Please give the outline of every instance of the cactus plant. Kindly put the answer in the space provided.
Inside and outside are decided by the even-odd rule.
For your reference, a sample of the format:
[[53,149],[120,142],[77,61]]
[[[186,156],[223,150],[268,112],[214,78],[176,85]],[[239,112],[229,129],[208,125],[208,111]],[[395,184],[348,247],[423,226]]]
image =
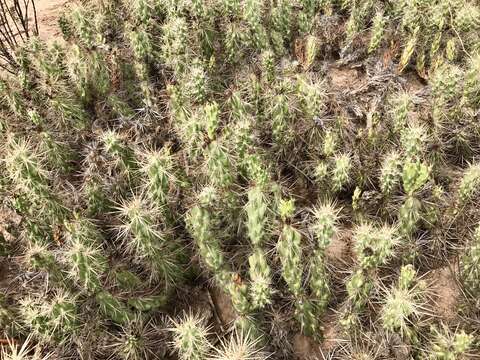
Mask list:
[[414,340],[416,336],[414,330],[410,325],[421,315],[423,302],[421,285],[417,284],[416,273],[411,265],[407,265],[401,268],[397,287],[390,289],[385,298],[385,302],[383,306],[381,316],[383,326],[389,331],[398,331],[403,336]]
[[198,315],[184,313],[181,318],[171,320],[172,326],[168,329],[172,332],[173,336],[172,344],[182,360],[193,360],[202,359],[207,355],[210,350],[211,344],[208,338],[210,330],[205,323],[205,319]]
[[471,349],[474,342],[474,335],[468,334],[463,330],[453,332],[445,326],[442,330],[432,327],[432,333],[434,334],[434,338],[432,342],[429,357],[431,359],[459,359],[468,355],[469,350]]
[[[55,358],[92,358],[146,359],[171,356],[182,359],[265,359],[264,344],[275,358],[291,358],[304,342],[313,350],[321,342],[324,358],[464,358],[479,352],[474,338],[479,272],[476,198],[479,180],[480,127],[477,120],[480,103],[478,3],[467,0],[406,0],[383,2],[368,0],[279,0],[213,1],[136,0],[132,1],[87,1],[66,11],[58,21],[65,41],[49,44],[40,37],[13,30],[9,21],[0,21],[0,56],[17,64],[0,74],[0,289],[0,345],[5,357],[38,358],[53,351]],[[465,294],[461,306],[451,309],[452,319],[440,312],[434,317],[424,316],[429,297],[437,298],[437,287],[427,287],[453,259],[459,259],[459,293]],[[34,14],[18,13],[23,4],[2,11],[22,19],[35,19]],[[28,352],[19,345],[29,336],[38,351]],[[323,331],[334,333],[342,326],[341,339],[322,339]],[[174,315],[169,332],[164,330],[163,313]],[[7,335],[19,344],[10,350],[1,343]]]

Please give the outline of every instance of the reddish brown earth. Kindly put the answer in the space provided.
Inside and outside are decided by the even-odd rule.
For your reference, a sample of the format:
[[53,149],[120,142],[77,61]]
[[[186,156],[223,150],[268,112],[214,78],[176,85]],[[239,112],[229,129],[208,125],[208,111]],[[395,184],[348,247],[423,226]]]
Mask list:
[[434,270],[427,275],[428,283],[431,284],[432,305],[435,310],[435,316],[437,316],[446,322],[453,322],[458,315],[458,308],[462,293],[456,280],[453,268],[448,266]]
[[58,19],[64,9],[68,8],[68,4],[72,4],[72,0],[36,0],[35,3],[37,13],[37,17],[39,29],[39,37],[45,40],[49,40],[61,38],[59,29],[58,24]]

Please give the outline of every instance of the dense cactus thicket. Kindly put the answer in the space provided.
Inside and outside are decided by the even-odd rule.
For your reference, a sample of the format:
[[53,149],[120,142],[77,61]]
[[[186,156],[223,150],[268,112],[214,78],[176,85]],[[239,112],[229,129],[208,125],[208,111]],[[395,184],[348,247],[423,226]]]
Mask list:
[[15,51],[16,74],[2,74],[0,81],[0,346],[3,359],[179,359],[183,360],[342,359],[475,359],[480,353],[480,190],[480,3],[472,0],[178,0],[92,0],[68,10],[58,21],[64,38],[48,44],[33,36]]

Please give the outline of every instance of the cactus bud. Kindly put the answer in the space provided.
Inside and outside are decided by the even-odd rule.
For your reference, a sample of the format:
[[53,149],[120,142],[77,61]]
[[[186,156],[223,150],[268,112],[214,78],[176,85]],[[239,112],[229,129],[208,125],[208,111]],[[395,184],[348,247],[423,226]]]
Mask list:
[[480,165],[476,164],[470,164],[468,168],[465,171],[461,180],[459,187],[459,197],[461,202],[464,203],[468,201],[477,191],[477,188],[480,184]]
[[282,264],[282,275],[289,289],[296,298],[299,298],[303,293],[302,283],[303,267],[301,266],[302,262],[301,235],[296,229],[289,225],[284,225],[277,247],[279,257]]
[[116,323],[120,325],[128,323],[132,318],[133,320],[133,315],[123,303],[118,299],[108,292],[104,291],[100,291],[94,296],[99,306],[101,313]]
[[387,20],[382,11],[377,11],[373,19],[370,42],[368,49],[368,53],[371,53],[375,51],[381,43],[385,28],[386,20]]
[[266,259],[266,255],[262,249],[258,248],[254,252],[248,259],[250,268],[249,271],[251,281],[250,290],[250,296],[252,300],[252,306],[256,309],[261,309],[271,303],[272,292],[271,283],[271,271]]
[[211,346],[209,339],[208,341],[209,331],[209,327],[206,326],[206,320],[199,315],[195,315],[192,313],[185,313],[178,320],[174,319],[171,320],[171,327],[168,329],[173,335],[172,347],[177,351],[181,360],[201,360],[206,358]]
[[332,171],[332,187],[333,191],[337,192],[341,190],[344,186],[348,184],[350,180],[350,172],[352,168],[351,159],[350,154],[343,154],[336,157],[335,160],[334,168]]
[[400,166],[401,168],[401,161],[400,156],[397,152],[393,151],[383,159],[380,176],[380,187],[383,194],[388,195],[391,193],[399,182],[399,180],[401,173]]
[[398,241],[395,235],[396,229],[390,226],[385,225],[380,228],[374,227],[373,225],[365,223],[357,227],[354,232],[355,246],[355,252],[362,268],[367,269],[379,266],[384,265],[393,254],[394,249]]

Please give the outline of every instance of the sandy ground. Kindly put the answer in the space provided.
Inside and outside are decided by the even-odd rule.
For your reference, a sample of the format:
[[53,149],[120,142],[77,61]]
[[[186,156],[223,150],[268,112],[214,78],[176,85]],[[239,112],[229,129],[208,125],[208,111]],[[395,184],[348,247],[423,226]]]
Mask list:
[[35,0],[35,6],[36,6],[39,31],[40,38],[46,40],[50,40],[61,37],[61,34],[57,23],[58,19],[62,12],[65,8],[67,4],[73,2],[70,0]]

